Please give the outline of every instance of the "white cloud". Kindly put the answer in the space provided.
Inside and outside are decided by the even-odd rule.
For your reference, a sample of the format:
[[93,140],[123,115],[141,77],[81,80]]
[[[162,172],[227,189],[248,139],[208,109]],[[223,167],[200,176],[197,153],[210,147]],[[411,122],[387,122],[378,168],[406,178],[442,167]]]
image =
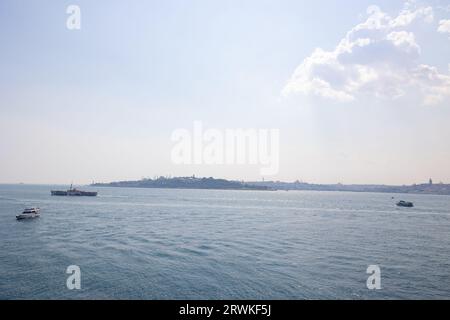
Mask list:
[[438,32],[442,33],[446,33],[450,34],[450,19],[448,20],[441,20],[439,23]]
[[418,19],[423,19],[425,22],[430,23],[434,21],[434,15],[432,7],[423,7],[415,9],[415,10],[410,8],[414,5],[412,3],[407,3],[404,10],[402,10],[398,16],[390,22],[391,27],[405,27],[409,25],[414,21]]
[[417,42],[414,34],[410,31],[412,23],[432,23],[434,18],[432,7],[414,7],[414,3],[408,2],[398,16],[393,18],[375,6],[371,6],[367,10],[368,17],[366,21],[357,25],[347,33],[333,51],[326,51],[318,48],[299,65],[283,90],[284,95],[300,94],[308,96],[316,96],[342,102],[357,100],[361,96],[365,96],[389,99],[394,99],[406,96],[419,94],[424,104],[436,104],[450,97],[450,74],[441,74],[435,67],[418,63],[421,49]]

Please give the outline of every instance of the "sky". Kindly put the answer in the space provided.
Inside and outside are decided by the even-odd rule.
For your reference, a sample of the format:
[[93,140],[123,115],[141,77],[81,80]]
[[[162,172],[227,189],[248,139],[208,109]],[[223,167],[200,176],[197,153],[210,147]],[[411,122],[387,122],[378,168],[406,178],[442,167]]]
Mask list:
[[[180,129],[193,130],[194,123],[200,121],[204,127],[223,131],[233,129],[279,130],[279,171],[263,179],[320,183],[408,184],[425,182],[431,177],[435,181],[450,182],[450,0],[409,1],[399,0],[284,0],[208,1],[204,0],[132,1],[99,1],[1,0],[0,6],[0,183],[84,184],[160,176],[209,176],[243,180],[262,180],[260,166],[253,164],[175,164],[171,158],[173,132]],[[67,29],[67,8],[76,4],[81,11],[80,30]]]

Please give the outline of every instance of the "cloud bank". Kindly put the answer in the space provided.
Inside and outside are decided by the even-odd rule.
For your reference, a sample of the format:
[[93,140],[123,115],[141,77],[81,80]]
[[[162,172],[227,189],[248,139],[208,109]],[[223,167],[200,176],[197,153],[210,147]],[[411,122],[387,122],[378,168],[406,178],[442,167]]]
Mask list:
[[[367,10],[368,17],[366,21],[354,26],[331,52],[318,48],[299,65],[283,90],[283,95],[288,96],[296,94],[319,97],[340,102],[347,102],[357,100],[363,96],[373,98],[396,99],[413,94],[419,95],[422,103],[426,105],[435,105],[450,97],[450,74],[440,73],[436,67],[418,62],[421,53],[421,49],[417,42],[414,33],[410,30],[412,25],[418,23],[432,24],[434,20],[433,7],[414,7],[409,2],[396,17],[391,17],[376,6],[370,6]],[[438,32],[450,32],[450,20],[442,20]]]

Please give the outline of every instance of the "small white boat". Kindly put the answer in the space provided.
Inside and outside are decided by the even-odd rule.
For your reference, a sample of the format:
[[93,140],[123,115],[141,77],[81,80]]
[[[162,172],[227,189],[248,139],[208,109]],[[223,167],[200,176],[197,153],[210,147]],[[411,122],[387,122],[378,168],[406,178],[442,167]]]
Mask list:
[[20,214],[15,217],[19,220],[26,219],[36,218],[40,216],[40,209],[38,208],[27,208]]

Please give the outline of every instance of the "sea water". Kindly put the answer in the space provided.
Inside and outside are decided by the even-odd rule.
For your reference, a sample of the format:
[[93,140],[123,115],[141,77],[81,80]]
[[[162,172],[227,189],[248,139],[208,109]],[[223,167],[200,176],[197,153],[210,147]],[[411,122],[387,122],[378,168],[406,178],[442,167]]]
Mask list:
[[[274,191],[240,191],[118,188],[81,188],[99,191],[99,197],[52,197],[49,190],[62,188],[54,186],[0,185],[0,299],[404,299],[448,299],[450,295],[450,196],[330,192]],[[41,207],[41,218],[18,222],[14,216],[29,206]],[[80,270],[80,289],[69,290],[66,281],[71,275],[66,273],[68,266],[78,266]],[[369,290],[367,267],[379,266],[381,290]],[[414,202],[415,208],[399,208],[394,204],[401,199]]]

